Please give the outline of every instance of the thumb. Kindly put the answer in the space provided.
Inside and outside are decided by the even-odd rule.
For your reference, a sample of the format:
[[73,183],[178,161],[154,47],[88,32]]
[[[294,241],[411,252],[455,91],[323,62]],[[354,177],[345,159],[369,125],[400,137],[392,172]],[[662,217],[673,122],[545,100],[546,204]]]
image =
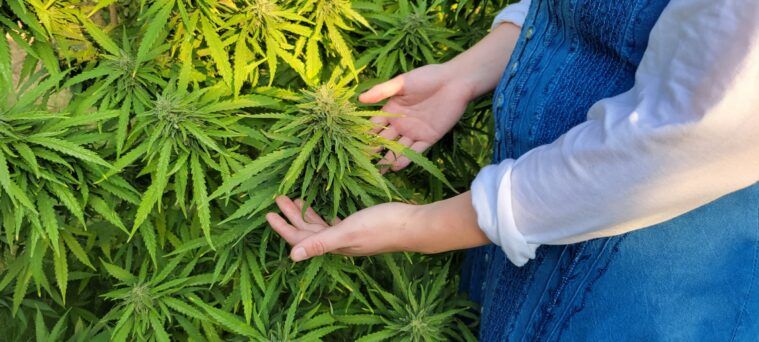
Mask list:
[[359,96],[359,101],[367,104],[376,103],[389,97],[402,94],[401,93],[405,82],[404,75],[399,75],[392,79],[374,86]]
[[339,229],[335,227],[325,229],[318,233],[312,235],[296,244],[293,248],[290,255],[291,259],[296,262],[302,261],[307,259],[325,254],[344,247],[346,243],[346,238],[344,233]]

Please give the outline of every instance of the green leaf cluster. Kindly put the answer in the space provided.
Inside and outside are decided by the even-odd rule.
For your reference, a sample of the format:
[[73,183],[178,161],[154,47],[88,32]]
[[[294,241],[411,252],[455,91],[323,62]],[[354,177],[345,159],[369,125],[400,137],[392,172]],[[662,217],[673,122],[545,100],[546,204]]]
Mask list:
[[[431,256],[405,254],[358,258],[327,255],[296,265],[288,259],[289,246],[266,225],[264,213],[275,210],[274,196],[282,194],[301,198],[328,219],[346,216],[364,207],[388,201],[430,202],[466,189],[479,168],[489,161],[491,117],[487,98],[473,102],[461,123],[425,156],[372,134],[371,116],[391,115],[357,103],[357,94],[381,80],[423,64],[443,62],[484,35],[494,12],[505,6],[506,1],[469,0],[465,1],[231,0],[0,0],[0,307],[0,324],[4,341],[159,341],[180,340],[207,341],[424,340],[473,340],[477,325],[476,308],[458,290],[459,253]],[[377,163],[384,149],[407,155],[415,164],[401,172],[383,175]]]
[[390,78],[397,72],[400,65],[400,71],[405,72],[422,65],[436,63],[446,56],[463,50],[460,44],[455,41],[455,33],[440,23],[444,17],[440,15],[442,1],[438,0],[431,3],[424,1],[413,3],[407,0],[402,0],[388,5],[384,9],[381,3],[376,4],[377,8],[369,15],[377,24],[377,32],[364,37],[370,47],[360,57],[361,64],[368,64],[376,69],[376,74],[382,78]]

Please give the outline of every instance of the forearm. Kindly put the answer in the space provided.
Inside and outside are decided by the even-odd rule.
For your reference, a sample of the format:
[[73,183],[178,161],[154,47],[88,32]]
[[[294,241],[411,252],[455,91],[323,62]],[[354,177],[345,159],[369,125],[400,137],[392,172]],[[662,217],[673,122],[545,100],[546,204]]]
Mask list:
[[472,92],[472,99],[493,90],[498,82],[502,72],[509,60],[520,34],[521,27],[511,23],[503,23],[493,29],[493,30],[475,45],[444,64],[452,74],[453,78],[465,83]]
[[484,245],[490,242],[481,229],[478,227],[476,213],[472,205],[471,192],[467,192],[452,198],[416,207],[414,212],[407,220],[409,236],[402,238],[404,245],[399,249],[426,253],[433,253],[470,248]]

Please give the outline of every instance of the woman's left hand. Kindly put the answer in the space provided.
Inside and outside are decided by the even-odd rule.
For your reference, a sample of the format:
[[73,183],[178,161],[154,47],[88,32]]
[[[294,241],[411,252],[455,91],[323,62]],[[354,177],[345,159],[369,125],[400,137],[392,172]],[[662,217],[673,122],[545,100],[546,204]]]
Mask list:
[[337,220],[331,226],[309,207],[302,216],[303,200],[293,200],[285,196],[276,197],[276,203],[287,220],[275,213],[267,213],[267,220],[275,231],[293,246],[290,256],[296,262],[328,253],[356,256],[364,256],[382,253],[402,251],[428,253],[435,253],[479,246],[490,242],[476,224],[476,213],[471,205],[471,194],[468,192],[449,199],[426,205],[415,205],[399,203],[387,203],[374,206],[357,212],[341,221]]
[[419,206],[399,203],[389,203],[377,205],[360,211],[342,220],[337,219],[335,223],[331,226],[309,207],[302,216],[303,201],[299,199],[294,201],[285,196],[278,196],[276,202],[282,213],[290,223],[276,213],[269,213],[266,218],[274,230],[293,246],[290,256],[296,262],[328,253],[356,256],[365,256],[388,252],[403,251],[411,251],[415,249],[414,244],[402,237],[408,235],[410,227],[408,222],[412,220]]

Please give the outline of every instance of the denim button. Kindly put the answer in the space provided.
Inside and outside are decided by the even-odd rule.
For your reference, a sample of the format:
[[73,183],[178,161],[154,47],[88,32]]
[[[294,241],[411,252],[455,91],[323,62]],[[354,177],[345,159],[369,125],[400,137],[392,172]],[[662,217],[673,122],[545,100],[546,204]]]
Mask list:
[[[486,263],[489,262],[489,255],[487,252],[484,256],[484,260]],[[499,136],[499,134],[500,133],[496,132],[496,136]]]
[[535,27],[531,26],[527,29],[525,36],[526,40],[529,40],[533,37],[534,33],[534,28]]
[[511,74],[512,76],[516,74],[519,63],[518,62],[514,62],[512,65],[511,70]]
[[504,99],[502,94],[499,94],[496,99],[496,106],[500,107],[503,106]]
[[[500,130],[496,130],[495,135],[495,140],[498,142],[500,142],[501,138]],[[486,262],[487,260],[487,253],[485,256]]]

